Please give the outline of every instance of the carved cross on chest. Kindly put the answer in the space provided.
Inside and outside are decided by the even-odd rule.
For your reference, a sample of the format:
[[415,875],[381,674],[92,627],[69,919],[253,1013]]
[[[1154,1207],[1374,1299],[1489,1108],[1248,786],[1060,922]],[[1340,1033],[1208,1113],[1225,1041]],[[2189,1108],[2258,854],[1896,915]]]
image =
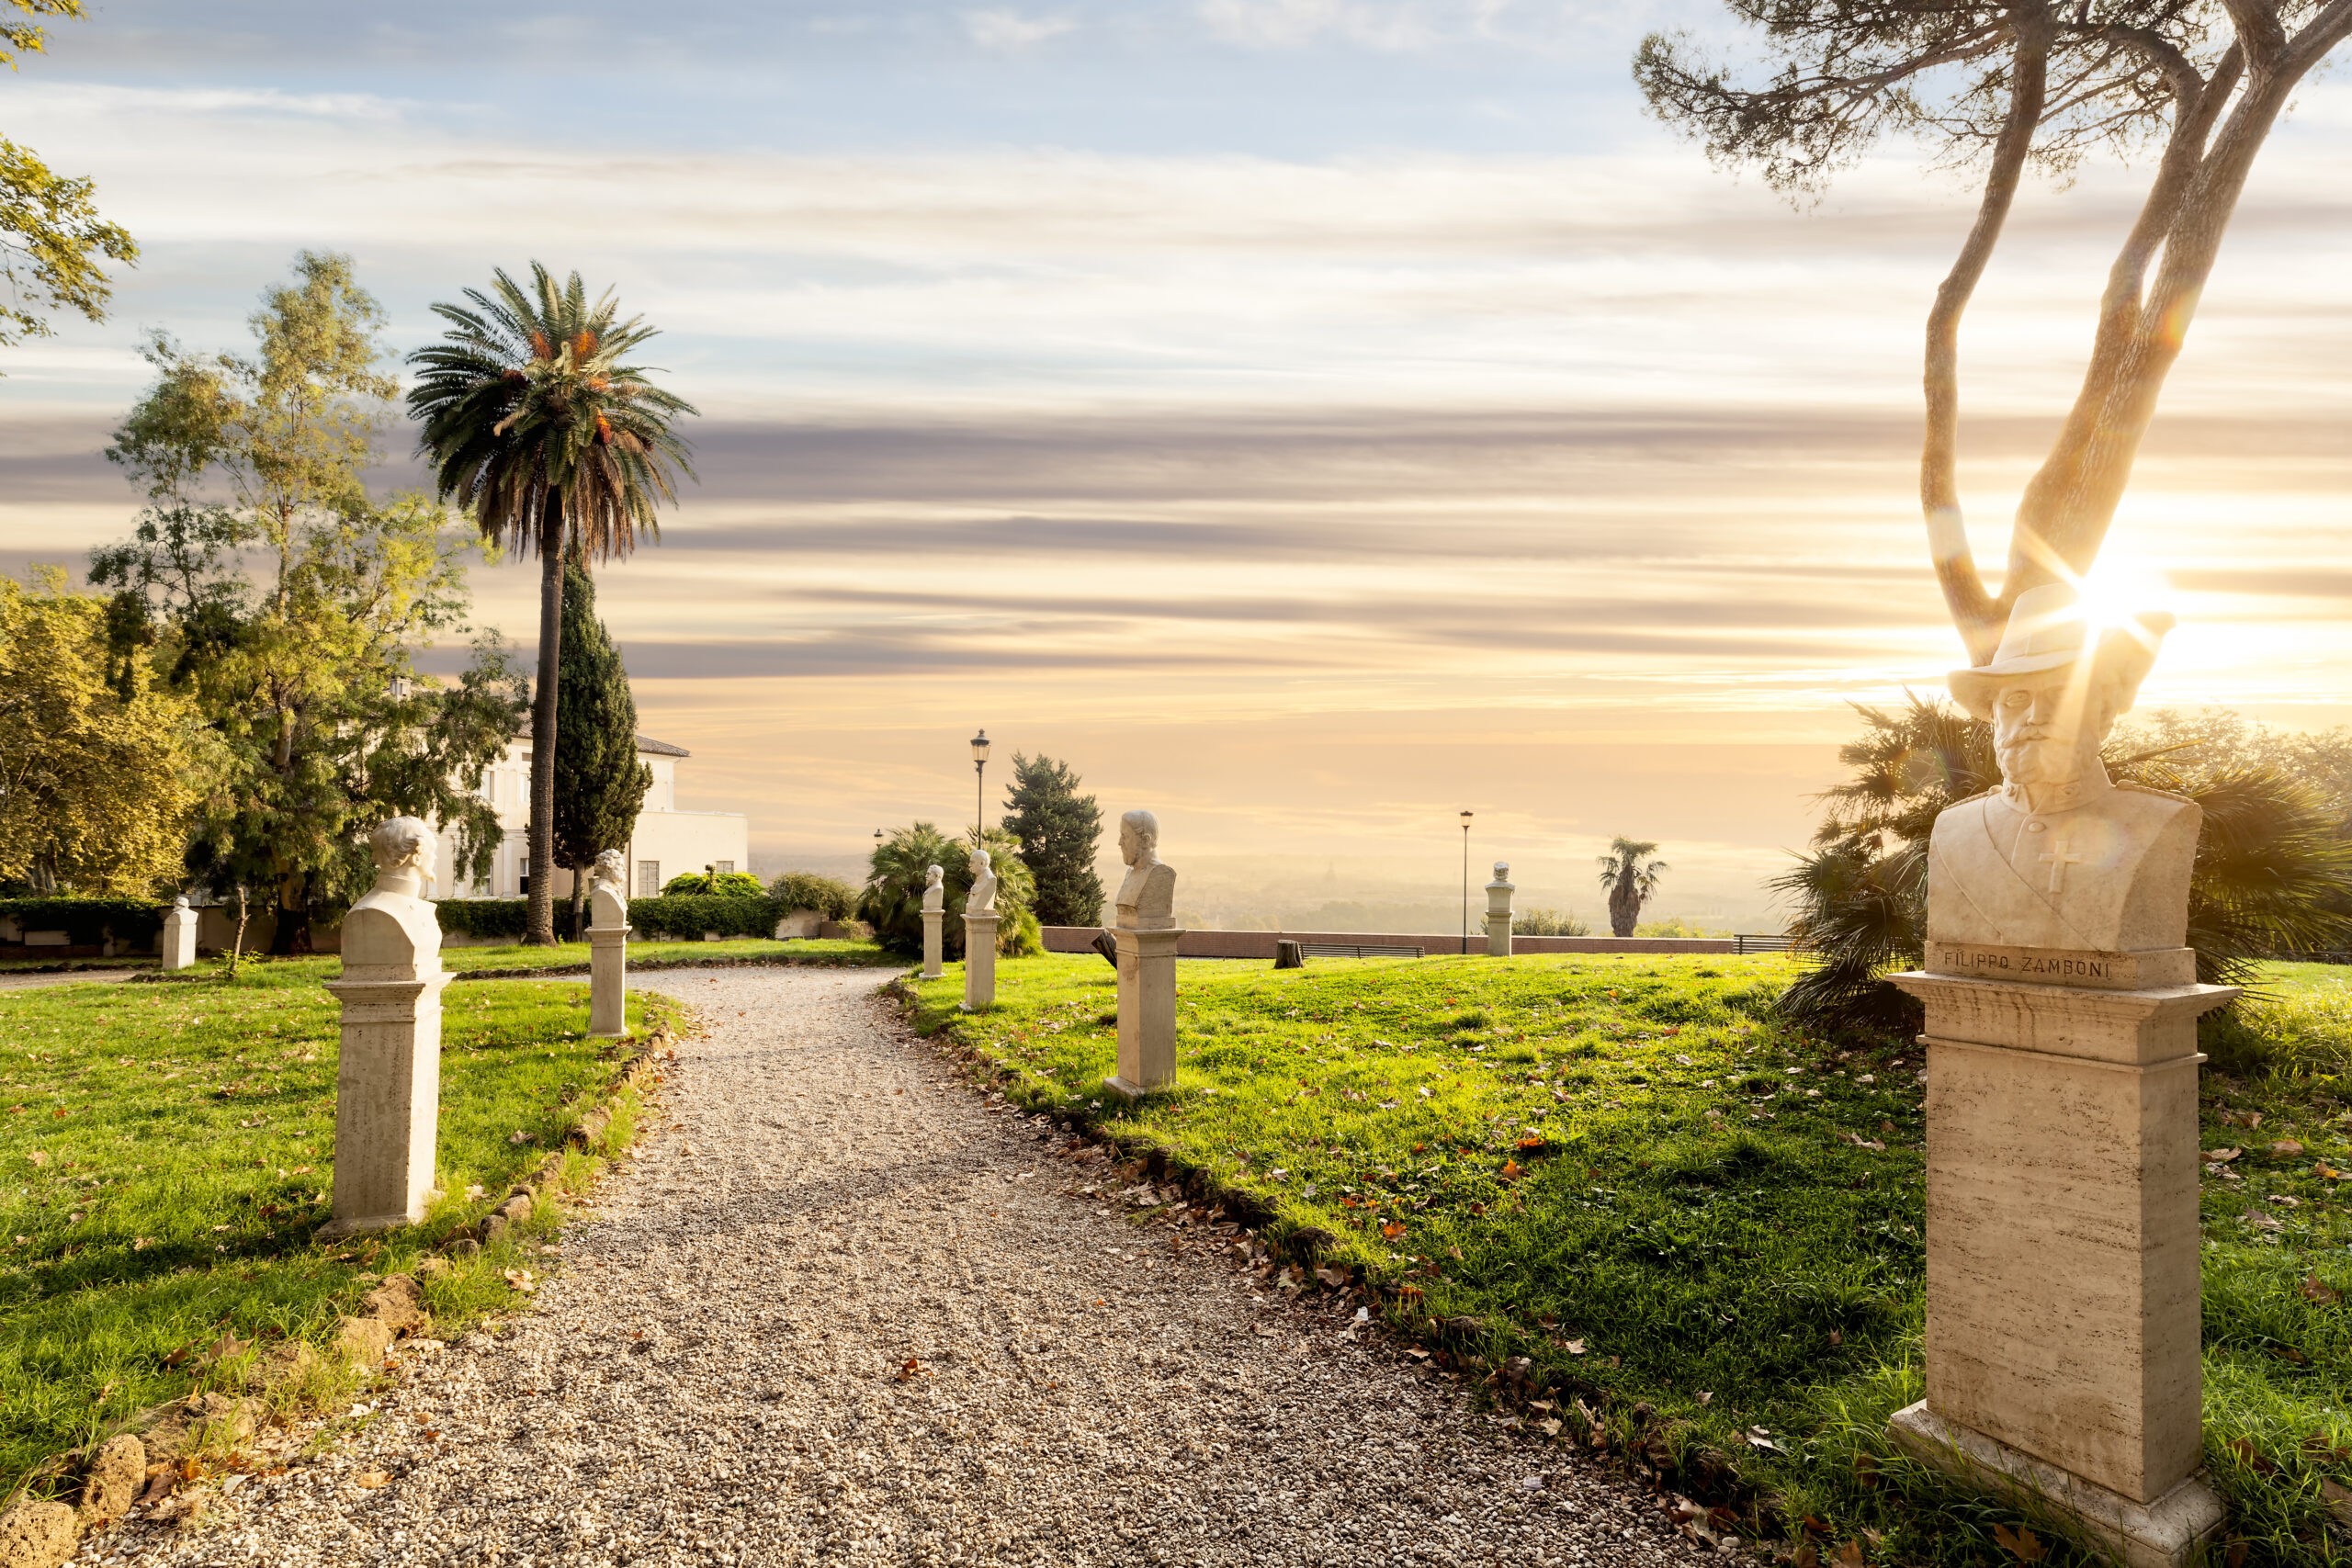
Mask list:
[[2066,868],[2071,865],[2082,863],[2083,857],[2071,852],[2067,838],[2063,833],[2052,842],[2050,850],[2037,858],[2052,866],[2046,890],[2052,896],[2063,893]]

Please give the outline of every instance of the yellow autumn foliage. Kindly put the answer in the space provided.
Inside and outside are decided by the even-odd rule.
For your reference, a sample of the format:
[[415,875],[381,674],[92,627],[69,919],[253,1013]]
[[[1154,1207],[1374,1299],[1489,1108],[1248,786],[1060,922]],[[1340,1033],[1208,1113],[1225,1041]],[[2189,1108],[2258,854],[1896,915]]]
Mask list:
[[0,576],[0,880],[85,894],[142,895],[178,878],[187,827],[209,773],[209,749],[189,700],[153,683],[144,668],[134,668],[127,697],[108,684],[102,600],[70,591],[61,571],[49,568],[28,583]]

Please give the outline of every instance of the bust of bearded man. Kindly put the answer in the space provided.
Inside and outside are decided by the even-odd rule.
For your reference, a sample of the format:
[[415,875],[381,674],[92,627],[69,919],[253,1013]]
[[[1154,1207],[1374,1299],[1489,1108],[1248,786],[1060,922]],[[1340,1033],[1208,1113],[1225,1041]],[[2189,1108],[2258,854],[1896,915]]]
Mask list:
[[1928,939],[1930,942],[2117,953],[2182,949],[2186,941],[2187,897],[2202,815],[2196,803],[2164,793],[2110,782],[2098,753],[2116,719],[2130,708],[2172,617],[2154,614],[2095,635],[2072,588],[2053,583],[2020,593],[1993,661],[1950,675],[1953,694],[1973,716],[1991,722],[2004,784],[1999,788],[1955,804],[1937,817],[1929,846]]

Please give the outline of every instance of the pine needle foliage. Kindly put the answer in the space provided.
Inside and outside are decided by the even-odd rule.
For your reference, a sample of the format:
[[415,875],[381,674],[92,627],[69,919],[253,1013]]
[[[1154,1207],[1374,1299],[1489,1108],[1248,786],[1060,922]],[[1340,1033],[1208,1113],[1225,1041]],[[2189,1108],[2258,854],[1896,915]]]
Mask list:
[[594,584],[586,566],[575,558],[567,563],[558,694],[554,832],[555,863],[573,873],[571,926],[578,932],[587,871],[604,851],[626,849],[651,780],[650,769],[637,757],[635,705],[620,654],[595,612]]
[[1044,755],[1030,757],[1016,752],[1003,827],[1018,840],[1021,860],[1031,869],[1037,886],[1035,914],[1042,924],[1088,927],[1101,922],[1104,891],[1093,863],[1102,818],[1095,796],[1078,793],[1081,779],[1069,764]]

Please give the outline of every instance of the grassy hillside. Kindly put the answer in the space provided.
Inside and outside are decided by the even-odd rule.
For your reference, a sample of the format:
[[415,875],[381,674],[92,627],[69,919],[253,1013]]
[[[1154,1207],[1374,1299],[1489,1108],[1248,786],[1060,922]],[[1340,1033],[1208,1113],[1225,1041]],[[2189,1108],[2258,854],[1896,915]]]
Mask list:
[[[915,988],[920,1028],[951,1030],[1014,1075],[1008,1093],[1169,1156],[1272,1206],[1277,1234],[1314,1226],[1377,1282],[1390,1320],[1483,1372],[1520,1355],[1571,1438],[1583,1427],[1579,1398],[1624,1442],[1642,1443],[1679,1487],[1733,1501],[1751,1529],[1813,1518],[1871,1558],[2001,1562],[1994,1529],[2015,1521],[1894,1457],[1879,1433],[1888,1413],[1917,1397],[1923,1277],[1921,1057],[1908,1040],[1833,1046],[1778,1025],[1769,1006],[1792,972],[1785,959],[1587,956],[1318,962],[1302,972],[1195,962],[1180,966],[1180,1080],[1173,1092],[1132,1108],[1100,1089],[1115,1056],[1113,972],[1092,955],[1000,962],[1000,1007],[977,1018],[956,1012],[960,974]],[[2330,1170],[2352,1167],[2335,1068],[2346,1056],[2352,998],[2335,971],[2281,967],[2206,1085],[2206,1143],[2245,1151],[2213,1168],[2205,1200],[2208,1450],[2247,1562],[2317,1561],[2352,1541],[2320,1488],[2352,1482],[2346,1316],[2336,1292],[2352,1286],[2351,1232]]]

